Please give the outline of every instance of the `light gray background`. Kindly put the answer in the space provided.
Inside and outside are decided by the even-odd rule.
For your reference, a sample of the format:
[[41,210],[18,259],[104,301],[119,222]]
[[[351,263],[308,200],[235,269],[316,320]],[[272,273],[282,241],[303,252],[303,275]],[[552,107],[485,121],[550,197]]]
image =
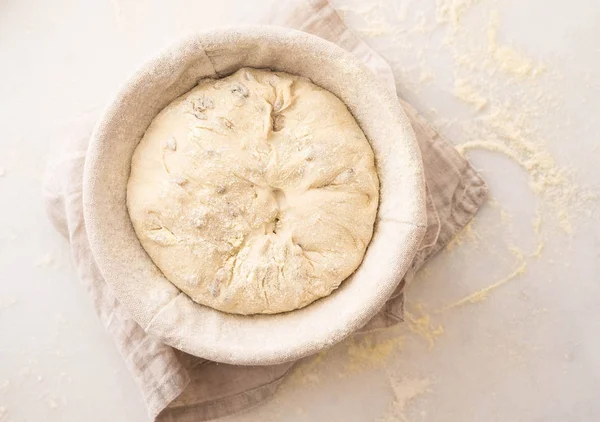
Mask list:
[[[408,309],[419,320],[382,334],[347,342],[298,369],[270,403],[228,420],[316,421],[420,421],[535,421],[598,420],[600,416],[600,340],[600,235],[597,200],[583,202],[577,211],[566,204],[573,230],[568,234],[551,218],[546,219],[537,238],[531,223],[538,205],[543,211],[547,197],[531,194],[527,173],[505,156],[486,151],[475,151],[469,155],[489,183],[494,200],[484,208],[462,240],[431,262],[411,287]],[[136,67],[161,47],[195,29],[252,20],[268,7],[269,1],[159,1],[0,0],[0,166],[5,172],[0,183],[0,421],[147,421],[143,400],[106,333],[97,321],[84,288],[78,283],[68,258],[68,245],[51,227],[44,213],[40,184],[45,159],[66,124],[83,112],[105,104],[111,94]],[[507,84],[505,94],[508,99],[552,91],[554,100],[532,122],[559,165],[573,169],[571,183],[596,191],[600,188],[597,112],[600,108],[600,5],[595,0],[457,1],[457,28],[475,33],[468,42],[484,46],[489,12],[499,11],[498,41],[517,48],[533,60],[544,62],[550,77]],[[436,1],[383,2],[380,9],[371,2],[335,1],[344,18],[394,65],[399,91],[437,124],[456,143],[479,140],[463,126],[478,114],[453,95],[455,78],[462,77],[444,37],[454,26],[435,13]],[[515,269],[514,247],[530,254],[541,239],[545,245],[541,257],[526,257],[524,273],[489,294],[485,300],[436,314],[435,310],[507,276]],[[486,80],[472,81],[485,93]],[[515,120],[524,113],[515,106]]]

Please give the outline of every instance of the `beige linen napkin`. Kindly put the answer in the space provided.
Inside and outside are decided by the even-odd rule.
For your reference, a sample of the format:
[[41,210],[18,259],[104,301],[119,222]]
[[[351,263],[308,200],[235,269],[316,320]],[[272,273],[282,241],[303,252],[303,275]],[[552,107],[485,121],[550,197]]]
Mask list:
[[[100,319],[114,340],[146,401],[150,418],[157,421],[198,422],[222,417],[251,407],[270,397],[295,362],[269,366],[234,366],[212,362],[186,354],[161,343],[148,335],[129,316],[123,307],[114,297],[95,264],[86,235],[82,207],[82,176],[87,146],[98,112],[92,112],[79,118],[77,124],[70,126],[62,148],[48,166],[44,187],[48,215],[58,231],[68,239],[78,275],[87,288]],[[487,189],[484,182],[463,157],[425,122],[410,105],[403,103],[417,136],[423,158],[427,188],[428,225],[425,237],[410,269],[393,295],[381,311],[362,331],[389,326],[401,321],[403,308],[403,288],[426,259],[445,245],[473,216],[486,199]],[[263,23],[293,27],[325,38],[354,53],[383,80],[388,87],[395,90],[394,77],[388,64],[347,28],[326,0],[315,0],[295,4],[280,2]]]

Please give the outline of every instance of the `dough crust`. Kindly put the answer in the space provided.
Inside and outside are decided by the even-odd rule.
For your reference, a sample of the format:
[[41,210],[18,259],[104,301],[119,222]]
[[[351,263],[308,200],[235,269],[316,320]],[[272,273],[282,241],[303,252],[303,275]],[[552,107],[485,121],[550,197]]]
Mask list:
[[377,208],[379,187],[372,149],[361,129],[342,101],[305,78],[281,72],[244,68],[226,78],[202,80],[196,87],[171,103],[154,118],[133,155],[127,194],[127,204],[132,223],[141,244],[166,278],[196,302],[224,312],[240,314],[272,314],[301,308],[330,293],[359,266],[372,235]]

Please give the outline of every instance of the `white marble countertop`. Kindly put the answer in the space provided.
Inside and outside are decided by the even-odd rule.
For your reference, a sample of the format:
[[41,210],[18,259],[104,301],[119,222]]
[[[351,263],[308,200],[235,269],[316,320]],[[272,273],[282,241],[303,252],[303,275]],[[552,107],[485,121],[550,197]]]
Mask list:
[[[301,365],[271,401],[229,421],[259,420],[264,421],[583,421],[600,419],[600,337],[600,229],[597,199],[588,193],[600,190],[598,111],[600,107],[600,3],[594,0],[512,2],[508,0],[444,0],[367,2],[336,0],[344,19],[394,64],[399,93],[412,102],[454,143],[465,143],[467,154],[489,183],[492,198],[461,237],[429,263],[409,290],[409,321],[398,328],[343,343],[317,359]],[[55,232],[46,218],[40,185],[45,159],[65,124],[84,111],[103,105],[118,85],[153,52],[194,29],[227,24],[260,15],[270,0],[205,2],[120,0],[94,2],[6,0],[0,2],[0,377],[0,421],[147,421],[143,400],[112,343],[95,316],[83,286],[78,283],[69,260],[68,243]]]

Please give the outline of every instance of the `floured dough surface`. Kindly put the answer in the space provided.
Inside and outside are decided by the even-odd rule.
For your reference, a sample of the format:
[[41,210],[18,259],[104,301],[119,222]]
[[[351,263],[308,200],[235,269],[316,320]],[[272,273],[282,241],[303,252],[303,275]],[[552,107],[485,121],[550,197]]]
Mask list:
[[169,105],[155,117],[134,153],[127,193],[127,203],[132,223],[143,247],[167,278],[196,302],[225,312],[241,314],[276,313],[297,309],[329,294],[360,265],[372,235],[378,202],[378,182],[372,149],[352,115],[338,98],[304,78],[280,72],[244,68],[223,79],[206,79]]

